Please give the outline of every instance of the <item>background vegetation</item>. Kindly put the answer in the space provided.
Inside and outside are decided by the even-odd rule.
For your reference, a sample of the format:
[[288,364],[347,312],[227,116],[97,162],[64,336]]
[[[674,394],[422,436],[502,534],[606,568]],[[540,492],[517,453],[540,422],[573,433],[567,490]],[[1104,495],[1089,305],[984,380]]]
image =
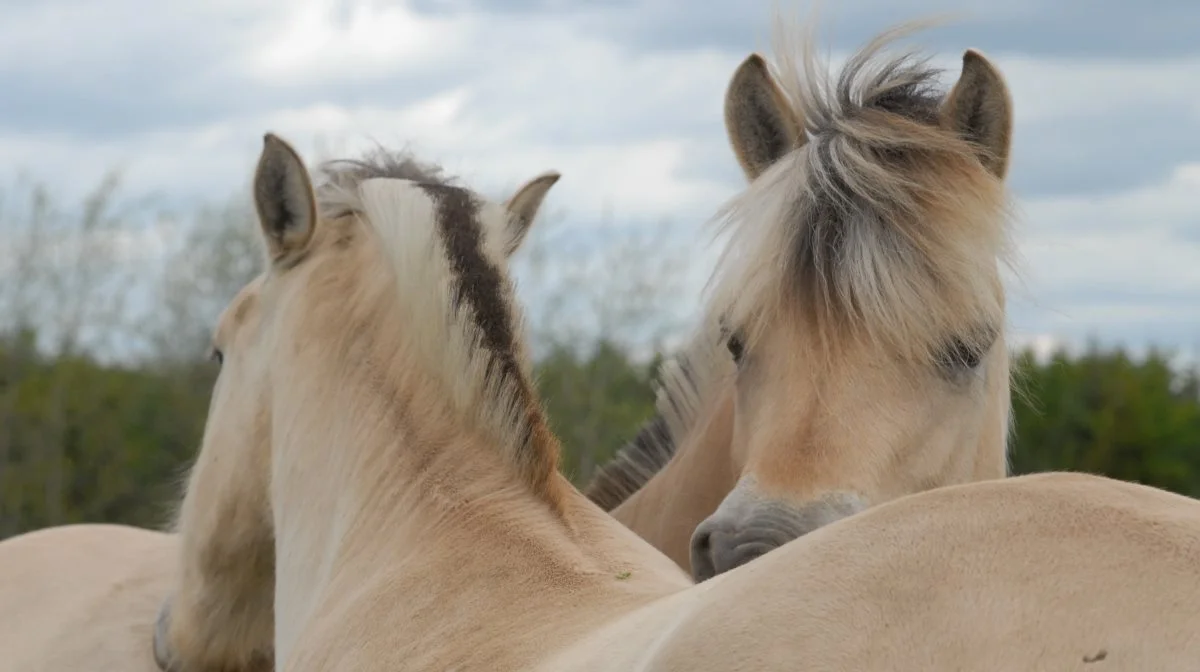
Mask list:
[[[0,199],[0,484],[0,538],[41,527],[83,521],[162,526],[182,476],[197,447],[216,369],[203,358],[208,331],[221,307],[257,268],[258,255],[245,194],[187,217],[168,216],[149,204],[119,202],[117,180],[109,179],[81,204],[62,210],[42,187],[19,182]],[[566,446],[565,470],[580,483],[653,413],[653,374],[679,325],[668,318],[681,306],[682,250],[674,258],[653,231],[629,233],[614,229],[586,264],[547,264],[578,236],[551,221],[541,223],[522,258],[522,291],[537,295],[533,329],[540,386],[553,421]],[[1041,362],[1029,351],[1015,353],[1023,394],[1014,396],[1016,419],[1014,466],[1017,473],[1057,469],[1082,470],[1158,486],[1188,495],[1200,495],[1200,372],[1173,368],[1166,352],[1135,359],[1123,350],[1091,347],[1079,354],[1060,352]]]

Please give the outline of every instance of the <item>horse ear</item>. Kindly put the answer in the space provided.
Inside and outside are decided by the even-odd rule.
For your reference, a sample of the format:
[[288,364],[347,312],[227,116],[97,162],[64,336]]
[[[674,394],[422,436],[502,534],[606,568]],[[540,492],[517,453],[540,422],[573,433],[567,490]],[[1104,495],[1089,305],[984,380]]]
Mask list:
[[511,256],[522,244],[549,190],[562,177],[557,172],[549,171],[531,180],[518,189],[515,194],[506,201],[504,205],[509,214],[505,255]]
[[984,167],[1001,180],[1006,176],[1009,160],[1013,123],[1012,102],[1009,90],[1000,72],[978,51],[971,49],[964,53],[961,77],[946,97],[942,107],[943,124],[977,145],[979,158]]
[[317,219],[315,198],[308,172],[296,151],[286,142],[274,134],[269,133],[264,136],[264,144],[254,179],[253,190],[256,209],[271,261],[278,262],[303,251],[311,239],[315,229]]
[[757,54],[752,54],[739,65],[728,86],[725,98],[724,113],[727,134],[738,161],[748,180],[752,181],[789,152],[803,145],[806,139],[803,119],[790,103],[771,75],[763,58]]

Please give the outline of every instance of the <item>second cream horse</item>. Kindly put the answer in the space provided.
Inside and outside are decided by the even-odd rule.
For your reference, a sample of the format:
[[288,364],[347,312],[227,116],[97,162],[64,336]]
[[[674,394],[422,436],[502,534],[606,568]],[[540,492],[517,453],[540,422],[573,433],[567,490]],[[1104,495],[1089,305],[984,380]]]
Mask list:
[[[1005,303],[999,268],[1009,252],[1009,204],[1005,190],[1012,122],[1010,93],[999,71],[977,52],[967,52],[962,77],[945,98],[933,87],[934,69],[871,57],[882,43],[905,31],[887,32],[849,61],[835,83],[813,61],[785,52],[777,60],[778,81],[760,56],[751,56],[738,68],[725,95],[728,136],[751,185],[731,213],[728,244],[713,281],[703,324],[688,347],[664,367],[656,417],[588,484],[588,496],[701,580],[736,567],[824,524],[906,494],[942,486],[1005,477],[1010,393]],[[939,159],[959,137],[971,140],[975,153],[953,170]],[[942,133],[947,124],[958,124],[958,136]]]

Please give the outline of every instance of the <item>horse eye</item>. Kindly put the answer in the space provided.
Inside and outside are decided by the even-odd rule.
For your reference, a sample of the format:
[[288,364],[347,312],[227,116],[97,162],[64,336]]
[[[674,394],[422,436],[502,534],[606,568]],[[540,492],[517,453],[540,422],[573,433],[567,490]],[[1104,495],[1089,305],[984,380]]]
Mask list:
[[740,335],[736,333],[727,338],[727,347],[736,364],[740,363],[744,355],[744,344]]
[[210,359],[216,362],[219,366],[223,364],[224,357],[222,351],[214,347],[210,353]]
[[980,364],[987,349],[974,344],[969,344],[957,338],[947,345],[938,359],[938,366],[949,369],[974,369]]

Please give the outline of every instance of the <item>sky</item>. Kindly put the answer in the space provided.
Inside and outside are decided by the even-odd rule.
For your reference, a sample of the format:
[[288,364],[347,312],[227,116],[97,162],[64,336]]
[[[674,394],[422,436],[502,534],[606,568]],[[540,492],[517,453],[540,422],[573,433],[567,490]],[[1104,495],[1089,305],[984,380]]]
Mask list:
[[[736,65],[751,52],[770,50],[772,3],[767,0],[391,0],[0,0],[0,184],[30,174],[66,199],[80,198],[114,167],[123,171],[123,193],[183,204],[224,199],[247,187],[265,130],[280,133],[309,158],[356,151],[374,142],[413,148],[486,193],[501,196],[546,169],[563,173],[544,208],[564,223],[562,261],[625,234],[666,225],[675,251],[684,250],[692,262],[679,272],[684,295],[670,306],[680,314],[693,313],[715,254],[706,244],[704,222],[744,184],[727,142],[721,115],[724,90]],[[1017,197],[1021,280],[1010,282],[1010,318],[1015,342],[1080,343],[1092,337],[1138,349],[1154,344],[1186,352],[1200,350],[1200,40],[1200,4],[1190,0],[1054,0],[844,0],[822,4],[816,36],[835,60],[894,23],[953,10],[959,20],[908,40],[928,48],[953,82],[965,48],[980,49],[1002,70],[1013,92],[1016,122],[1010,182]],[[804,14],[811,5],[782,3],[783,9]]]

